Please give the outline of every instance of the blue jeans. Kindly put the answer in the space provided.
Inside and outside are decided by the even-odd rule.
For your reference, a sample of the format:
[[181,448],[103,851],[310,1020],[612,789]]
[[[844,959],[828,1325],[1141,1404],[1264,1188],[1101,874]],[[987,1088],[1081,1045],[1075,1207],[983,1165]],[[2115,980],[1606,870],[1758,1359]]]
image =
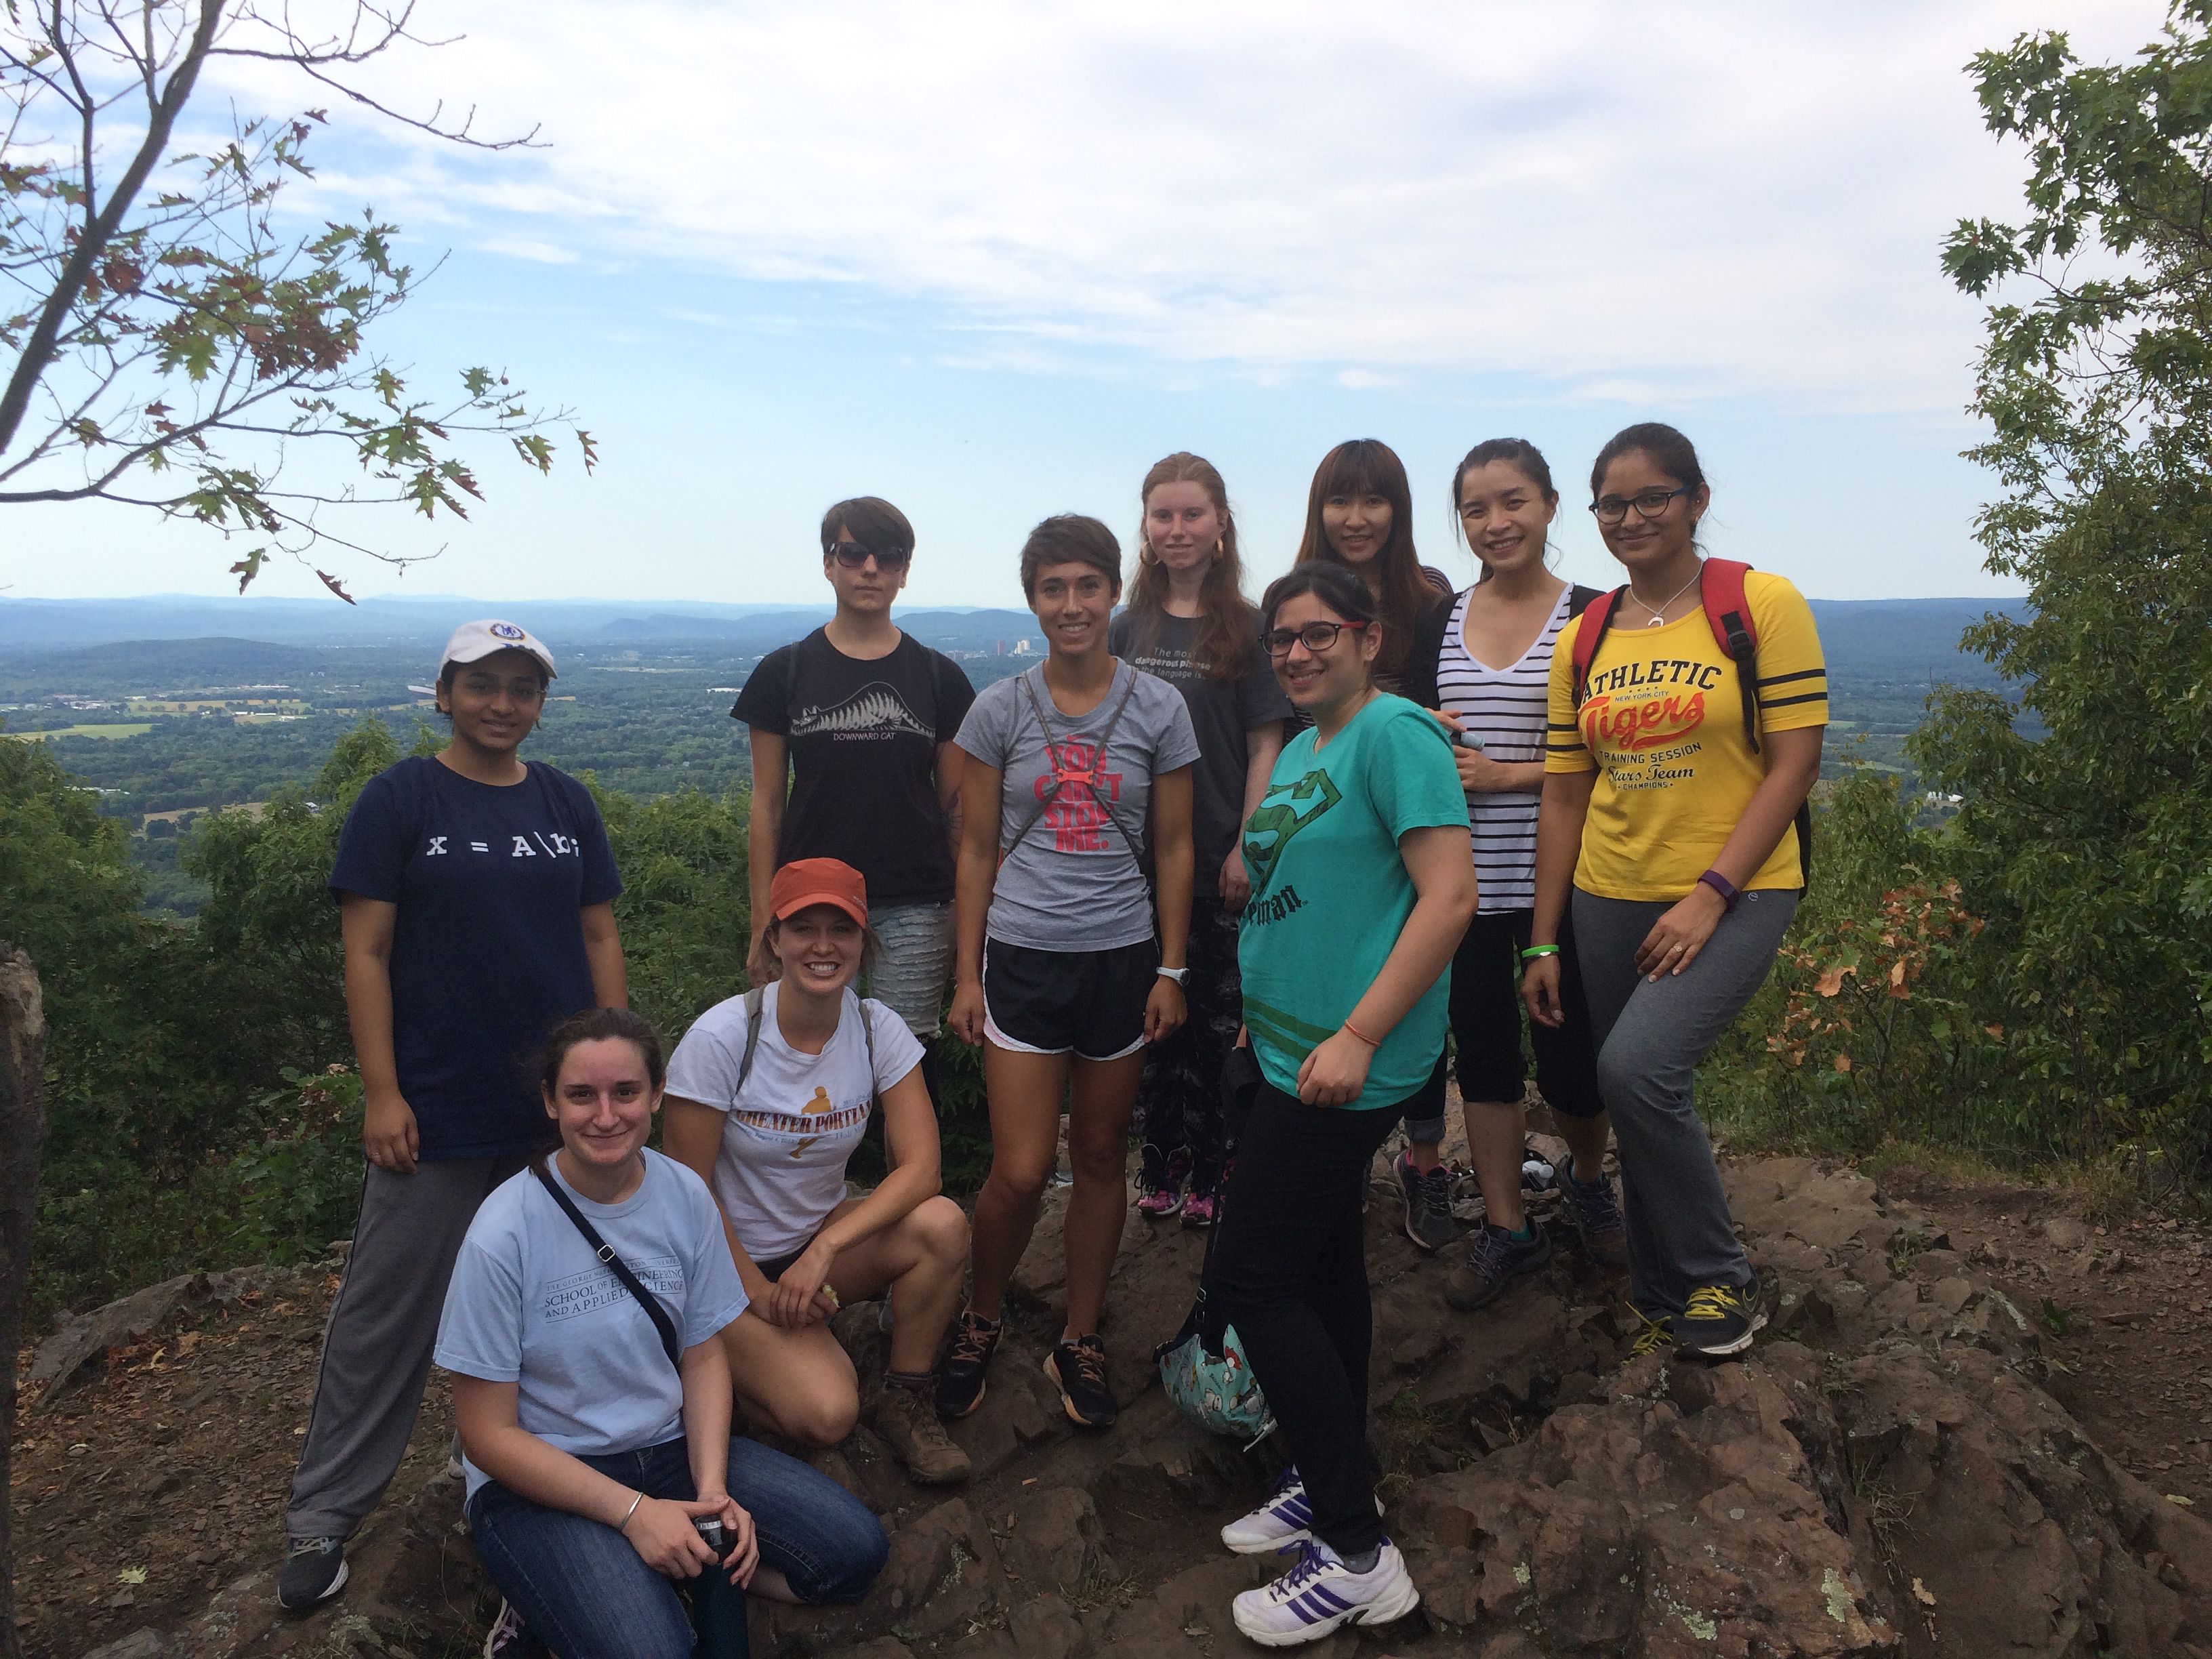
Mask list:
[[[690,1618],[675,1582],[648,1567],[623,1535],[603,1522],[531,1502],[493,1480],[483,1485],[467,1504],[467,1519],[481,1564],[539,1640],[566,1659],[686,1659],[694,1645]],[[842,1487],[803,1462],[747,1439],[732,1441],[726,1483],[732,1497],[756,1519],[762,1564],[782,1571],[795,1594],[810,1602],[852,1602],[862,1596],[887,1558],[888,1540],[876,1516]],[[655,1498],[689,1501],[696,1496],[683,1438],[639,1450],[580,1459],[596,1470]]]

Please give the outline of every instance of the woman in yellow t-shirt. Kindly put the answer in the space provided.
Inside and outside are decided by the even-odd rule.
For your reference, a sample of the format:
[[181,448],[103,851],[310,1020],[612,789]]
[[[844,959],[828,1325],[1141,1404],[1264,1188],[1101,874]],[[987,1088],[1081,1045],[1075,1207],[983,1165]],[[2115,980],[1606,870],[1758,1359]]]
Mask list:
[[1671,1345],[1711,1358],[1742,1352],[1764,1322],[1752,1270],[1736,1238],[1710,1141],[1692,1104],[1693,1067],[1765,980],[1803,887],[1796,817],[1818,774],[1827,710],[1826,671],[1809,608],[1790,582],[1769,573],[1741,573],[1754,651],[1751,700],[1707,611],[1723,582],[1708,570],[1693,538],[1711,495],[1691,442],[1671,426],[1630,426],[1607,443],[1593,465],[1591,507],[1609,550],[1628,572],[1593,654],[1576,649],[1603,600],[1562,629],[1552,659],[1532,935],[1522,988],[1533,1018],[1551,1027],[1563,1021],[1556,942],[1571,891],[1572,924],[1598,1057],[1599,1092],[1612,1117],[1621,1156],[1632,1304],[1645,1322],[1633,1353]]

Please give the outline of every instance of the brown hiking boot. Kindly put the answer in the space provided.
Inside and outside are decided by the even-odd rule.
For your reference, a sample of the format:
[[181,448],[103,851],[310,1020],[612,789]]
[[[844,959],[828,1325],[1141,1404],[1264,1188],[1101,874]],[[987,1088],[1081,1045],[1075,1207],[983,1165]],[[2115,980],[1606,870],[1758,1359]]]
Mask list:
[[951,1441],[928,1395],[921,1390],[887,1384],[872,1419],[872,1425],[919,1485],[930,1486],[959,1483],[969,1478],[973,1468],[968,1455]]

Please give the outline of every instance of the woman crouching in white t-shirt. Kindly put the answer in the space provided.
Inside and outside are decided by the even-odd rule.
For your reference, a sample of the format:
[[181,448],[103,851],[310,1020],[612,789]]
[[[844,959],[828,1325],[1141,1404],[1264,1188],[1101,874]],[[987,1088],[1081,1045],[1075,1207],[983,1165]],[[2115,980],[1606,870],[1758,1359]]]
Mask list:
[[[947,1437],[933,1410],[934,1364],[960,1296],[969,1238],[965,1214],[940,1192],[940,1151],[934,1111],[920,1068],[923,1048],[896,1012],[851,989],[872,951],[864,878],[842,860],[796,860],[775,873],[765,941],[781,972],[773,984],[709,1008],[683,1038],[671,1060],[665,1143],[669,1154],[707,1179],[721,1209],[729,1247],[751,1306],[723,1333],[737,1395],[751,1416],[794,1441],[826,1447],[848,1435],[860,1413],[857,1373],[826,1322],[843,1303],[888,1291],[893,1323],[885,1389],[872,1423],[919,1482],[933,1485],[966,1479],[970,1460]],[[845,1169],[880,1098],[891,1169],[880,1185],[861,1198],[846,1196]]]
[[745,1307],[708,1191],[690,1171],[645,1147],[664,1078],[659,1043],[649,1024],[625,1009],[598,1009],[573,1016],[552,1033],[541,1063],[541,1091],[562,1146],[495,1188],[478,1210],[458,1254],[434,1352],[452,1376],[454,1413],[466,1457],[466,1518],[481,1562],[509,1601],[495,1639],[514,1637],[514,1614],[556,1653],[599,1659],[678,1659],[693,1652],[693,1628],[673,1583],[716,1569],[697,1522],[721,1522],[731,1582],[783,1600],[857,1601],[887,1558],[884,1530],[863,1503],[800,1461],[730,1434],[732,1395],[720,1334]]

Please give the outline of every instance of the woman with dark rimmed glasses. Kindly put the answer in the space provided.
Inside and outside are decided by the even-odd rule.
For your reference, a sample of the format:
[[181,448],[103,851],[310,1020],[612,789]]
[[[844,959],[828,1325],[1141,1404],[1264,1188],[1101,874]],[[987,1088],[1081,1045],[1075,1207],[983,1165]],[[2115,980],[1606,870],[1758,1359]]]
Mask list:
[[893,1010],[924,1046],[923,1079],[938,1101],[935,1051],[953,953],[954,851],[957,840],[961,751],[951,743],[975,696],[963,672],[948,658],[908,636],[891,622],[891,605],[908,579],[916,538],[906,515],[881,498],[861,496],[831,506],[819,526],[823,572],[836,595],[836,613],[824,627],[763,657],[747,681],[731,714],[750,727],[753,781],[749,832],[751,938],[746,971],[756,985],[775,976],[775,963],[763,939],[770,918],[769,889],[778,867],[799,859],[835,858],[864,876],[884,956],[868,977],[868,994]]
[[1640,1324],[1632,1354],[1675,1348],[1711,1359],[1745,1351],[1766,1318],[1693,1097],[1694,1066],[1765,981],[1802,893],[1805,869],[1795,822],[1818,775],[1828,703],[1824,662],[1809,606],[1785,578],[1702,556],[1695,535],[1711,495],[1692,443],[1673,427],[1648,422],[1626,428],[1605,445],[1592,468],[1592,513],[1627,582],[1565,625],[1552,656],[1532,926],[1522,990],[1533,1020],[1556,1030],[1565,1019],[1559,944],[1568,909],[1597,1060],[1598,1091],[1612,1119],[1622,1168],[1631,1303]]
[[1408,1100],[1427,1088],[1445,1045],[1449,964],[1478,902],[1466,801],[1443,727],[1419,706],[1378,690],[1374,671],[1389,629],[1363,582],[1341,565],[1312,561],[1276,581],[1264,599],[1265,640],[1279,682],[1313,724],[1286,744],[1242,842],[1251,884],[1239,939],[1245,1020],[1262,1079],[1242,1134],[1206,1279],[1210,1317],[1234,1326],[1279,1427],[1291,1463],[1267,1503],[1223,1530],[1229,1548],[1254,1554],[1305,1543],[1297,1562],[1273,1583],[1237,1597],[1233,1616],[1245,1634],[1271,1647],[1317,1640],[1346,1622],[1380,1623],[1402,1616],[1419,1601],[1400,1553],[1381,1530],[1366,1431],[1371,1318],[1361,1213],[1368,1170]]

